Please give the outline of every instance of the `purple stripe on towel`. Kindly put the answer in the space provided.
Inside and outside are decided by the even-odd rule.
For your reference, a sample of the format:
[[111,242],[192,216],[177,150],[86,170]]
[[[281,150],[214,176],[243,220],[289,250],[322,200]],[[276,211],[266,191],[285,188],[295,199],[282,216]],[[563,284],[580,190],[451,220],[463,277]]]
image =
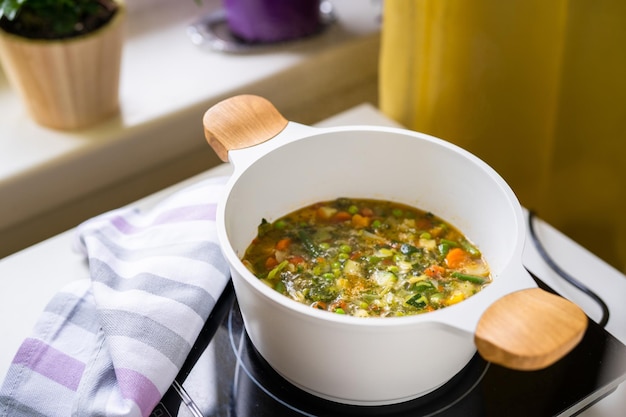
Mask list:
[[26,338],[20,347],[12,363],[23,365],[44,376],[68,388],[73,391],[76,391],[82,376],[85,366],[85,364],[69,356],[38,339]]
[[141,411],[141,416],[148,417],[161,398],[162,396],[155,385],[145,376],[133,370],[124,368],[116,368],[115,371],[122,396],[135,402]]
[[120,231],[128,234],[138,232],[155,225],[164,224],[179,221],[202,220],[215,220],[217,205],[215,204],[188,206],[176,208],[162,213],[150,224],[145,226],[136,226],[128,222],[124,216],[115,216],[110,219],[111,223]]

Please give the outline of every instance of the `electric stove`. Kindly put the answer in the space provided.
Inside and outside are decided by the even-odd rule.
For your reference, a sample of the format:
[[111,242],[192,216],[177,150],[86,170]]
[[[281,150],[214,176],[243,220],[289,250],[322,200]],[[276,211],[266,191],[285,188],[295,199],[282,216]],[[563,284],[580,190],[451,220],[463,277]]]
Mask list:
[[[546,369],[535,371],[514,371],[486,362],[477,354],[462,371],[442,387],[420,398],[398,404],[382,406],[356,406],[337,403],[316,397],[292,385],[273,370],[258,353],[247,336],[231,283],[230,283],[220,298],[175,382],[152,413],[153,417],[300,416],[434,416],[447,417],[500,416],[515,417],[569,416],[578,414],[613,391],[626,377],[626,346],[591,320],[581,343],[565,357]],[[543,282],[535,277],[540,287],[552,291]]]

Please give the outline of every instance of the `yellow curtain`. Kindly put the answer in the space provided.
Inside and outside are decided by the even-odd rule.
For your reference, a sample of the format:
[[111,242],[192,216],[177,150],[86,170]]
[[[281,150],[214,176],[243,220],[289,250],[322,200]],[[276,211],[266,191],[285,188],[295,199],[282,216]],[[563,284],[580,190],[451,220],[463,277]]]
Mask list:
[[380,108],[383,113],[411,129],[427,133],[457,144],[480,157],[497,170],[513,188],[522,204],[621,271],[626,271],[626,0],[385,0],[384,7],[380,67]]

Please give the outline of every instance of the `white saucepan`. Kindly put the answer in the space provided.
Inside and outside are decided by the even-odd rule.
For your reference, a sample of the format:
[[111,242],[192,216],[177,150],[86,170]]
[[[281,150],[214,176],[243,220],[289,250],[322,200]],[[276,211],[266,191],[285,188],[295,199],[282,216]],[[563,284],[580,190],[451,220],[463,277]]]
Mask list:
[[[224,255],[229,263],[235,290],[247,332],[254,346],[273,368],[291,383],[317,396],[343,403],[362,405],[380,405],[401,402],[421,396],[445,384],[468,363],[477,350],[487,360],[516,369],[531,370],[547,367],[569,352],[582,339],[587,323],[586,315],[573,303],[539,289],[522,265],[521,258],[525,235],[525,227],[521,207],[512,190],[492,168],[468,152],[448,142],[423,134],[403,129],[366,126],[315,128],[287,121],[265,98],[244,95],[228,99],[208,109],[203,120],[207,140],[223,160],[229,160],[235,166],[217,215],[218,234]],[[416,316],[385,318],[360,318],[320,311],[294,301],[268,287],[247,270],[240,259],[257,232],[257,227],[263,218],[272,221],[305,205],[339,197],[385,199],[407,204],[432,212],[456,226],[479,247],[491,267],[493,282],[479,293],[458,304]]]

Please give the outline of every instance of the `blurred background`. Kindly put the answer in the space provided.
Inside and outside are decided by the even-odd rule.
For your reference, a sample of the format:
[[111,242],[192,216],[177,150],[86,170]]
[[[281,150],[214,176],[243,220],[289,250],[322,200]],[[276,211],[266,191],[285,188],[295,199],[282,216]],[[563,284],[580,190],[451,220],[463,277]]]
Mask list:
[[382,36],[380,78],[380,108],[387,115],[411,129],[431,134],[462,146],[488,162],[506,179],[524,205],[593,252],[622,271],[626,269],[626,173],[622,165],[626,160],[626,3],[619,0],[513,0],[504,2],[496,0],[386,1]]
[[[69,228],[94,215],[123,205],[217,165],[219,161],[204,141],[201,123],[203,111],[224,98],[244,92],[267,97],[288,119],[309,125],[365,102],[407,128],[431,134],[464,147],[494,167],[513,188],[523,205],[621,271],[626,271],[626,144],[626,3],[621,0],[337,0],[312,2],[318,20],[306,23],[300,15],[264,16],[262,6],[276,1],[256,0],[125,0],[126,19],[120,73],[119,112],[98,123],[75,130],[60,130],[36,124],[5,74],[0,73],[0,256],[5,256]],[[266,18],[278,32],[252,26],[241,20],[251,10],[255,24]]]

